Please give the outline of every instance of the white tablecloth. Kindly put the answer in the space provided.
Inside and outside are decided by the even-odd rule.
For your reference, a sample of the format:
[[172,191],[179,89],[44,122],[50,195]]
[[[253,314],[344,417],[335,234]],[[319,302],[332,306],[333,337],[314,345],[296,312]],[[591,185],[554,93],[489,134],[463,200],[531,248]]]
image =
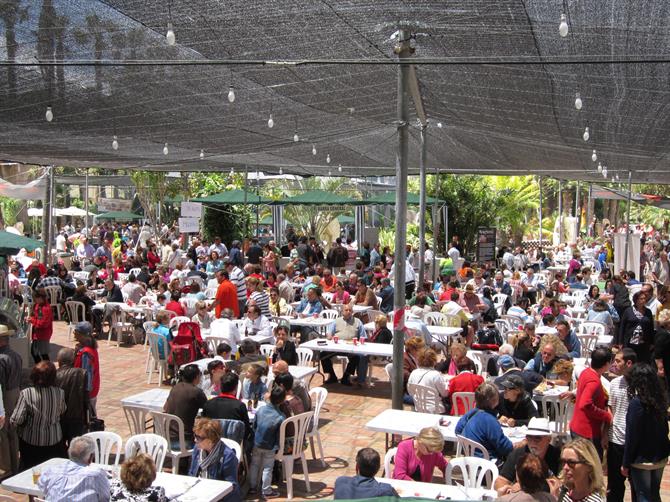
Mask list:
[[[322,351],[335,352],[359,355],[372,355],[384,357],[393,357],[393,346],[389,344],[369,343],[354,345],[350,342],[346,342],[341,340],[337,344],[332,341],[314,339],[300,345],[301,348],[307,348],[316,351]],[[317,344],[321,341],[326,343],[322,345]]]
[[494,490],[487,490],[483,488],[470,488],[466,489],[459,486],[449,485],[445,485],[441,483],[427,483],[403,480],[390,479],[378,477],[376,481],[392,485],[400,497],[404,498],[409,497],[419,497],[429,499],[437,499],[439,495],[441,500],[483,500],[487,499],[494,500],[498,497]]

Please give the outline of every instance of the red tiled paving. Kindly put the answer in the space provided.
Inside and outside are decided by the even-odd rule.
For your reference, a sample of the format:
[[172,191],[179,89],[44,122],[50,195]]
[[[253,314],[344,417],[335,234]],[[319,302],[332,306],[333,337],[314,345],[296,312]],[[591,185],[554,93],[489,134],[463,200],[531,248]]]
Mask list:
[[[304,480],[300,475],[300,466],[296,463],[298,473],[294,475],[294,500],[325,499],[332,498],[332,489],[336,478],[341,475],[351,475],[355,473],[355,455],[360,448],[371,447],[384,454],[384,434],[365,430],[365,423],[382,411],[390,407],[390,388],[382,368],[375,368],[374,376],[380,379],[374,388],[366,389],[347,388],[338,384],[328,387],[329,395],[321,415],[321,434],[327,465],[324,469],[319,460],[311,460],[311,451],[307,450],[309,474],[312,491],[306,495]],[[99,348],[101,364],[102,383],[97,405],[99,416],[105,420],[106,429],[120,434],[125,440],[130,434],[120,402],[122,398],[156,387],[157,375],[153,377],[153,384],[148,385],[145,370],[146,352],[142,346],[126,347],[109,346],[106,341],[101,341]],[[64,322],[55,322],[52,344],[53,355],[62,346],[75,346],[73,341],[67,342],[67,332]],[[670,467],[664,472],[661,499],[670,501]],[[312,382],[312,386],[321,385],[321,377],[317,375]],[[26,501],[28,497],[13,495],[16,501]],[[285,487],[281,484],[280,491],[285,496]],[[10,494],[0,488],[0,494]]]

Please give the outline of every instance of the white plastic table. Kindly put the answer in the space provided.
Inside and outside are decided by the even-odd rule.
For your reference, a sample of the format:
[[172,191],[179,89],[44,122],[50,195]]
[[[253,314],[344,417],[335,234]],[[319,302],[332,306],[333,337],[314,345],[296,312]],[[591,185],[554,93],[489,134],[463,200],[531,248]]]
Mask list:
[[[346,342],[342,340],[335,344],[332,340],[314,339],[300,345],[301,348],[307,348],[316,351],[336,352],[347,354],[388,357],[393,357],[393,346],[389,344],[371,343],[359,344],[355,346],[350,342]],[[319,341],[327,343],[319,345]]]
[[[232,491],[233,487],[232,483],[224,481],[205,479],[173,474],[166,472],[158,472],[153,486],[162,486],[165,490],[168,500],[176,500],[184,502],[193,501],[215,502]],[[2,487],[15,493],[27,495],[34,497],[45,497],[40,489],[33,483],[32,476],[33,469],[29,469],[5,480],[1,483]],[[68,459],[60,458],[52,458],[35,467],[43,472],[49,468],[65,463]],[[109,466],[93,464],[97,467],[110,472]]]
[[[365,426],[366,428],[377,432],[382,432],[386,434],[388,440],[388,434],[395,434],[405,436],[415,436],[419,434],[420,430],[426,427],[437,427],[440,431],[445,441],[452,442],[457,442],[455,429],[457,424],[461,417],[420,413],[408,410],[397,410],[389,409],[382,412],[371,420]],[[525,427],[504,427],[503,432],[508,438],[514,442],[519,441],[525,438]],[[444,421],[445,425],[440,425],[440,420]]]
[[161,412],[170,392],[169,389],[156,388],[149,390],[137,394],[126,397],[121,400],[121,405],[129,405],[136,406],[153,411]]
[[412,497],[419,497],[429,499],[456,500],[495,500],[497,497],[495,490],[489,490],[482,488],[465,488],[461,486],[451,485],[447,485],[440,483],[428,483],[393,479],[377,477],[378,482],[389,484],[393,487],[401,498]]

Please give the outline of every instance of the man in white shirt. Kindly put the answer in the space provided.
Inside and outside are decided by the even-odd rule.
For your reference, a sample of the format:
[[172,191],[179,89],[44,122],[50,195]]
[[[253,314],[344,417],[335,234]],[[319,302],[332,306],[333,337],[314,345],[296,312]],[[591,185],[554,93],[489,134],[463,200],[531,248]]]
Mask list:
[[[405,286],[406,298],[407,300],[411,299],[414,293],[416,277],[416,274],[409,260],[410,259],[406,259],[405,270]],[[393,280],[395,276],[395,261],[392,266],[389,275],[389,279]]]
[[535,276],[533,267],[528,267],[525,276],[523,276],[521,280],[521,284],[524,296],[526,296],[533,305],[537,303],[538,278]]
[[655,317],[659,307],[663,304],[656,298],[654,294],[654,290],[652,285],[648,283],[644,283],[641,288],[641,291],[644,292],[649,299],[647,302],[646,306],[651,312],[654,317]]
[[256,305],[250,305],[247,309],[247,315],[245,319],[244,328],[246,335],[257,335],[262,338],[263,337],[272,338],[272,326],[269,320],[261,314],[260,308]]
[[133,303],[138,304],[140,300],[146,293],[144,283],[137,281],[136,277],[132,273],[128,278],[128,282],[123,286],[121,290],[124,297],[125,298]]
[[424,261],[429,267],[430,265],[434,259],[434,254],[432,250],[428,244],[425,244],[424,259]]
[[76,250],[76,255],[79,260],[91,260],[95,252],[94,248],[88,241],[87,237],[81,237],[80,242]]
[[95,460],[95,442],[87,436],[72,438],[68,451],[69,460],[57,465],[48,468],[41,474],[37,483],[39,488],[45,495],[45,499],[51,502],[106,502],[110,500],[110,486],[106,473],[100,469],[89,465]]
[[231,353],[235,355],[242,340],[241,335],[237,326],[232,320],[234,316],[234,312],[229,308],[224,308],[221,312],[221,317],[212,322],[211,327],[211,336],[221,337],[226,339],[231,348]]
[[222,259],[228,255],[228,250],[226,246],[222,242],[221,237],[217,236],[214,239],[214,243],[209,247],[209,252],[216,251],[218,254],[220,259]]
[[66,251],[67,241],[64,230],[63,232],[62,230],[56,237],[56,248],[58,252],[64,252]]
[[284,274],[279,274],[277,277],[278,284],[277,286],[280,298],[282,298],[289,304],[295,301],[295,290],[288,280]]
[[513,271],[515,262],[514,264],[515,259],[513,254],[510,250],[509,248],[505,248],[505,251],[503,255],[502,260],[503,263],[509,271]]
[[454,242],[449,243],[449,250],[448,248],[447,254],[455,264],[456,260],[460,259],[460,253],[456,246]]

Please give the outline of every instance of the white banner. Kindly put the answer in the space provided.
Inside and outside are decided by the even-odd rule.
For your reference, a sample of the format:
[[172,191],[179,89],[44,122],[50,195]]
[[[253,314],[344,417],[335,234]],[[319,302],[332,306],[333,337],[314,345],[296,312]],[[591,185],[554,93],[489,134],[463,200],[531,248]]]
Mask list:
[[200,226],[200,222],[199,218],[187,218],[179,217],[179,231],[182,233],[198,233]]
[[99,213],[114,211],[123,211],[130,212],[132,208],[132,200],[128,199],[99,198],[98,203],[97,209]]
[[46,180],[45,175],[42,175],[41,177],[24,185],[17,185],[0,178],[0,195],[15,199],[28,200],[38,200],[43,199],[45,194]]
[[202,215],[202,204],[195,202],[181,202],[181,216],[187,218],[200,218]]

